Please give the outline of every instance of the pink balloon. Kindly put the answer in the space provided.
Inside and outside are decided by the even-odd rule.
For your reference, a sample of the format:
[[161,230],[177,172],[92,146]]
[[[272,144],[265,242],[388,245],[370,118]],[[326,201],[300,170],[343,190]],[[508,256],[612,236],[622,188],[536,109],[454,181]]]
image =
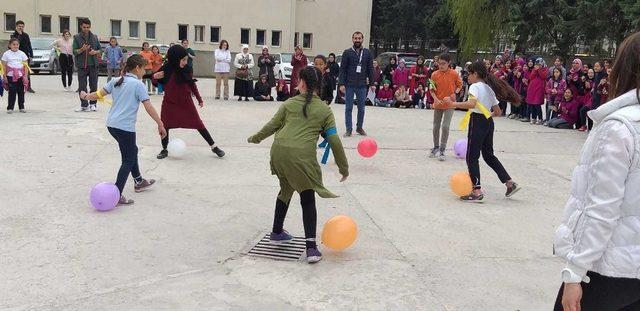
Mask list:
[[360,155],[365,158],[370,158],[374,156],[377,152],[378,147],[376,141],[370,138],[363,138],[358,144],[357,149]]
[[454,148],[455,156],[461,159],[465,159],[466,157],[468,141],[467,138],[465,138],[459,140],[455,142]]
[[120,198],[120,194],[118,188],[114,184],[110,183],[103,182],[98,184],[93,187],[90,193],[90,201],[94,208],[99,211],[108,211],[114,208],[117,204]]

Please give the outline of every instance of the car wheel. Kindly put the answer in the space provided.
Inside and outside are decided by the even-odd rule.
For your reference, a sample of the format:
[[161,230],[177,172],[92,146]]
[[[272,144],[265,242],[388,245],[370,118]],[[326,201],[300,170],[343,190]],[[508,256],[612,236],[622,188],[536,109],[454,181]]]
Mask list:
[[50,71],[49,72],[50,75],[54,75],[58,73],[58,65],[56,61],[54,61],[52,65],[52,67]]
[[39,74],[40,70],[32,70],[34,74]]

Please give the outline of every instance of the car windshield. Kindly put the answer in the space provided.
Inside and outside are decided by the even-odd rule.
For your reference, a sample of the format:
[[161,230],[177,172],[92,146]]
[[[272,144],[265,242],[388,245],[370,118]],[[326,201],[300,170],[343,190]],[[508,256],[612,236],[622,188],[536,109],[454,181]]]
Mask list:
[[408,54],[398,54],[398,59],[404,59],[407,64],[415,64],[417,60],[418,55]]
[[281,56],[281,62],[284,63],[291,63],[292,59],[292,53],[282,53]]
[[33,49],[46,50],[51,49],[51,44],[52,44],[54,40],[50,39],[31,39],[31,44]]

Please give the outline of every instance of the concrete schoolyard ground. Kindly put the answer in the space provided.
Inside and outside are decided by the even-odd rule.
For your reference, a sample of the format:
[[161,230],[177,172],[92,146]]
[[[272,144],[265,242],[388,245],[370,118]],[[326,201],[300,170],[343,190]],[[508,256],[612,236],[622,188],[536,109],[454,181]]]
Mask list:
[[[551,310],[560,282],[561,261],[552,256],[553,235],[568,196],[572,171],[586,134],[575,131],[550,129],[501,118],[496,121],[495,150],[511,176],[525,188],[511,199],[504,198],[504,186],[483,162],[482,167],[485,204],[461,204],[448,188],[448,177],[455,172],[467,170],[464,161],[449,157],[446,163],[427,158],[427,149],[431,147],[432,110],[367,108],[365,128],[381,148],[374,158],[362,159],[355,150],[359,137],[344,139],[352,175],[342,184],[332,158],[324,170],[324,181],[341,198],[318,200],[318,236],[326,219],[342,213],[353,218],[359,226],[359,238],[353,247],[338,253],[321,246],[325,259],[317,265],[249,257],[242,253],[259,236],[270,229],[278,183],[269,170],[270,139],[256,146],[245,140],[270,119],[280,103],[213,101],[213,80],[203,79],[198,84],[207,105],[198,111],[218,144],[228,153],[224,159],[216,158],[195,130],[172,130],[171,136],[187,141],[188,153],[181,159],[156,160],[161,145],[153,122],[141,107],[137,127],[140,164],[144,177],[158,179],[155,189],[136,195],[130,178],[124,193],[137,203],[107,212],[95,212],[88,200],[90,188],[100,181],[114,181],[120,162],[118,147],[105,128],[107,106],[100,104],[98,112],[76,113],[77,95],[62,90],[59,76],[35,76],[32,81],[37,94],[27,94],[27,113],[0,114],[0,310],[484,310]],[[303,235],[301,210],[295,196],[284,227],[295,235]],[[455,112],[449,145],[466,134],[457,130],[463,112]],[[344,129],[344,105],[332,105],[341,133]],[[162,97],[152,95],[152,101],[159,110]],[[4,110],[7,95],[1,101]],[[107,81],[101,76],[99,86]]]

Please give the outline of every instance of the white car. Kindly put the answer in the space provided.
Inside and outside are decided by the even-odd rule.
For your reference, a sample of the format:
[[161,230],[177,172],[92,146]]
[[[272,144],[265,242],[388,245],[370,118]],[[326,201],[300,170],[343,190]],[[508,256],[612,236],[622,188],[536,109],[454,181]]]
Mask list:
[[[290,81],[293,69],[291,62],[293,57],[293,53],[277,53],[272,55],[275,60],[276,64],[274,67],[275,78],[278,79],[282,78],[286,81]],[[313,57],[307,56],[308,61],[306,66],[313,66]]]
[[57,54],[55,50],[52,46],[54,39],[50,38],[32,38],[31,41],[33,52],[33,56],[35,56],[31,60],[30,66],[34,73],[38,74],[42,71],[47,71],[51,74],[56,74],[59,69],[58,59]]

